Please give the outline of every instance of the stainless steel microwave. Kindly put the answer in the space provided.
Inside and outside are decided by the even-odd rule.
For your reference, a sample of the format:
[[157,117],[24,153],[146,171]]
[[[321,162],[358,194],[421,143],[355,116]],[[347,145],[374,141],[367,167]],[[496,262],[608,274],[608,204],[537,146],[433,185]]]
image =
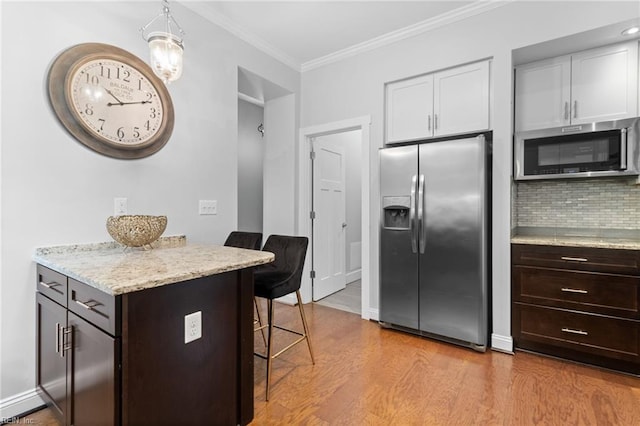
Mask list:
[[599,177],[612,176],[630,176],[639,175],[639,148],[640,118],[566,126],[557,128],[520,132],[516,134],[514,141],[514,175],[517,180]]

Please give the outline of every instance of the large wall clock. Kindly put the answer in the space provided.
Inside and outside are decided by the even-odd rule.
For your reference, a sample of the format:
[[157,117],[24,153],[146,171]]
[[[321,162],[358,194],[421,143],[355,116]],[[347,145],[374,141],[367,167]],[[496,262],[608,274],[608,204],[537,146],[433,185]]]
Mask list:
[[101,154],[116,158],[129,159],[143,158],[160,150],[167,142],[173,130],[174,122],[174,113],[172,101],[166,86],[153,72],[149,66],[136,56],[118,47],[99,43],[85,43],[70,47],[55,58],[49,70],[47,82],[49,99],[55,113],[62,124],[78,141]]

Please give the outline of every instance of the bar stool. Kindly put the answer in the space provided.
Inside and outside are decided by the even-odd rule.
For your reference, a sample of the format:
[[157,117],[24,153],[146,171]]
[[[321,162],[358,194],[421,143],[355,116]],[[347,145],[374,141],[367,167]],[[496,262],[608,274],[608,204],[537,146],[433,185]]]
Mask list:
[[237,231],[232,231],[228,236],[224,244],[225,246],[229,246],[233,247],[251,249],[256,250],[260,250],[263,236],[262,233],[251,232]]
[[[301,279],[309,238],[303,237],[276,235],[270,235],[262,249],[276,254],[274,262],[256,268],[254,274],[254,288],[255,296],[267,299],[268,313],[268,323],[255,329],[255,331],[268,329],[268,341],[266,347],[266,355],[255,353],[255,355],[267,360],[266,400],[269,400],[270,383],[272,370],[272,360],[301,341],[306,340],[312,363],[315,364],[310,340],[308,327],[299,290],[301,285]],[[274,324],[274,311],[273,300],[292,293],[296,293],[297,300],[303,328],[303,332],[294,331]],[[274,327],[300,336],[297,340],[274,354],[273,345],[273,331]]]
[[[262,244],[263,234],[256,232],[232,231],[228,236],[224,244],[226,246],[256,250],[260,250]],[[262,325],[262,321],[260,316],[260,312],[255,297],[254,298],[254,303],[256,311],[257,319],[254,319],[254,325],[257,324]],[[266,337],[263,329],[261,330],[263,342],[267,345]]]

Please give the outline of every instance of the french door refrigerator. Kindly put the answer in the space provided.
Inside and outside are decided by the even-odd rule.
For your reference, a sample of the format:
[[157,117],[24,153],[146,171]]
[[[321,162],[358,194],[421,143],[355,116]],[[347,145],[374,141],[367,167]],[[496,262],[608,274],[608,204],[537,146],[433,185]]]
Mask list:
[[479,351],[485,351],[488,343],[490,318],[490,192],[491,132],[463,138],[380,149],[381,226],[380,237],[380,322],[382,326],[399,329],[468,346]]

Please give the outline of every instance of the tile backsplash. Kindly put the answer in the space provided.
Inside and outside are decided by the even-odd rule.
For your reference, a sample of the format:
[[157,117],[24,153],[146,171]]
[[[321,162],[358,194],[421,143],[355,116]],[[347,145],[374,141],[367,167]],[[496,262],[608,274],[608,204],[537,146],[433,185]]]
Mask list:
[[578,228],[640,229],[640,185],[635,185],[635,180],[615,178],[544,180],[518,182],[514,185],[513,196],[512,227]]

